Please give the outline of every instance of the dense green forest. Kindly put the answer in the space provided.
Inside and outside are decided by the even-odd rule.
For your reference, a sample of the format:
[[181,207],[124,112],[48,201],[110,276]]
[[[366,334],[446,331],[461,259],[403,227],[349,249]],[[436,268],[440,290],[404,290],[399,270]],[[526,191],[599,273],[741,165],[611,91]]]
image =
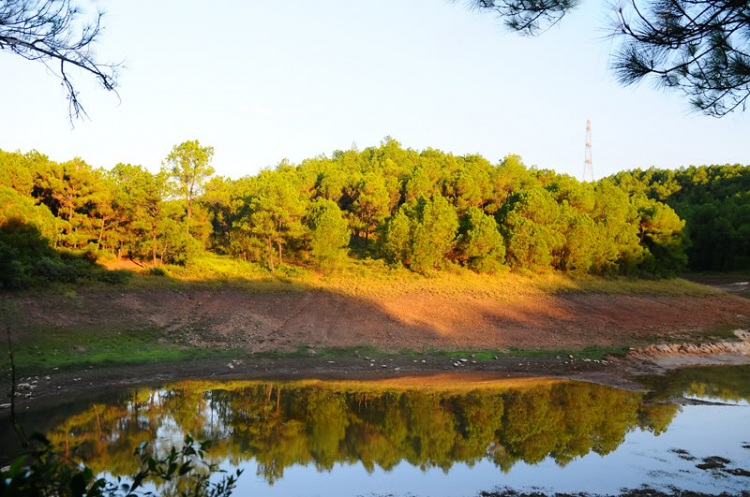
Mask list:
[[622,172],[613,177],[616,184],[632,195],[645,195],[649,198],[665,203],[674,209],[680,217],[687,221],[686,227],[690,242],[686,248],[691,270],[737,270],[750,268],[750,167],[738,165],[713,166],[693,166],[676,170],[651,169]]
[[480,272],[496,272],[506,269],[536,271],[556,270],[580,274],[673,276],[689,266],[698,269],[736,269],[750,266],[750,168],[741,166],[693,167],[677,171],[637,170],[586,184],[550,170],[526,167],[518,156],[510,155],[495,165],[479,155],[456,156],[432,149],[417,151],[405,148],[388,137],[377,147],[334,152],[331,157],[319,156],[292,166],[287,160],[254,176],[232,179],[213,175],[213,149],[193,140],[175,146],[156,173],[138,165],[119,164],[110,170],[92,167],[79,158],[60,164],[39,153],[0,153],[0,264],[3,286],[20,287],[37,280],[73,281],[89,275],[86,261],[125,257],[154,268],[167,264],[189,265],[206,250],[259,264],[272,272],[291,263],[330,270],[346,263],[347,257],[374,258],[424,274],[458,264]]

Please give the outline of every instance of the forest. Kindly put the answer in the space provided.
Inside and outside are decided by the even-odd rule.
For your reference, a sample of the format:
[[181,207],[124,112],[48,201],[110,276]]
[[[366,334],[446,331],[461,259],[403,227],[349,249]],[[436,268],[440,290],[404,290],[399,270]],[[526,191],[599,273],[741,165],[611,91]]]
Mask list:
[[91,166],[79,158],[59,163],[36,151],[25,153],[0,151],[0,281],[5,288],[18,288],[45,281],[73,281],[88,278],[117,281],[123,274],[96,270],[95,261],[128,258],[158,274],[165,274],[165,267],[198,265],[202,255],[211,253],[252,263],[265,272],[302,265],[326,273],[345,266],[350,258],[370,258],[423,274],[461,266],[484,274],[509,270],[535,272],[556,271],[577,274],[672,277],[686,270],[730,270],[750,268],[750,166],[693,166],[676,170],[647,169],[622,172],[595,182],[583,182],[551,170],[525,166],[520,157],[510,154],[496,165],[479,155],[457,156],[434,149],[412,150],[387,136],[377,147],[333,152],[292,164],[283,159],[276,167],[237,179],[213,175],[213,148],[194,140],[175,145],[156,173],[140,165],[118,164],[110,170]]

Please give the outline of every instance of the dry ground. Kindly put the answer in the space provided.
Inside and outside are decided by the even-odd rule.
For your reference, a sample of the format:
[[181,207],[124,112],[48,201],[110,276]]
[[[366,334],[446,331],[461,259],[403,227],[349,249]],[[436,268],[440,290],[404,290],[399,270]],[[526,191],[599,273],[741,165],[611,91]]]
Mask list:
[[162,340],[210,347],[243,348],[252,351],[293,350],[301,346],[326,347],[372,346],[385,351],[444,349],[567,349],[594,345],[613,346],[667,339],[678,340],[724,332],[734,327],[748,327],[750,323],[750,300],[727,294],[697,296],[683,295],[623,295],[594,293],[526,294],[510,299],[488,295],[431,293],[423,291],[406,292],[388,296],[352,296],[327,290],[254,292],[228,285],[215,290],[152,288],[133,291],[120,291],[115,288],[96,291],[81,291],[67,295],[53,292],[33,293],[12,297],[20,313],[19,339],[39,329],[92,330],[102,334],[117,330],[158,329]]

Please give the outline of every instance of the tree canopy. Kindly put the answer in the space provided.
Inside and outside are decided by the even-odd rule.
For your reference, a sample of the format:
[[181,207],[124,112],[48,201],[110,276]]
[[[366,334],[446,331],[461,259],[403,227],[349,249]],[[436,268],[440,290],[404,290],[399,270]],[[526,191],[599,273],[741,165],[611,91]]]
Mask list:
[[[637,83],[648,77],[654,78],[658,86],[682,91],[696,109],[714,117],[721,117],[739,108],[744,110],[750,93],[750,3],[745,0],[629,0],[612,4],[610,35],[620,41],[612,56],[613,69],[620,82],[627,85]],[[581,0],[470,0],[470,5],[480,11],[494,12],[504,19],[509,28],[527,35],[535,35],[559,22],[580,4]]]
[[548,170],[526,167],[518,156],[509,155],[495,165],[478,155],[457,156],[434,149],[412,150],[387,137],[378,147],[334,152],[331,157],[319,156],[294,165],[284,160],[276,167],[237,179],[214,176],[209,163],[213,149],[192,141],[174,147],[161,170],[153,172],[139,165],[119,164],[110,170],[94,167],[79,158],[59,164],[34,151],[28,154],[0,152],[0,227],[6,265],[15,260],[31,275],[41,273],[18,238],[22,232],[44,240],[53,252],[87,253],[89,258],[128,258],[152,266],[188,264],[205,251],[249,261],[272,272],[292,264],[330,270],[345,266],[349,257],[382,259],[388,264],[424,274],[462,266],[478,272],[524,271],[606,275],[673,276],[685,269],[740,269],[750,267],[750,168],[746,166],[700,166],[671,171],[654,169],[626,171],[596,182],[585,182]]

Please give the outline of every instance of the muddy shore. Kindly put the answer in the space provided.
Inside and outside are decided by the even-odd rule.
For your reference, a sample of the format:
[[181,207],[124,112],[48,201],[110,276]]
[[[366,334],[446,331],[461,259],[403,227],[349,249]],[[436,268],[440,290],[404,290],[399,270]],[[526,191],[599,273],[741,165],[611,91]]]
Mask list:
[[[451,372],[459,382],[491,378],[546,377],[590,382],[628,390],[643,390],[637,380],[637,376],[661,374],[680,366],[750,364],[750,356],[720,354],[700,356],[668,354],[647,358],[640,350],[623,357],[609,357],[603,360],[576,359],[566,356],[538,358],[500,357],[488,360],[429,356],[396,356],[385,358],[356,357],[322,358],[238,359],[234,360],[218,359],[187,361],[172,363],[42,370],[31,376],[20,376],[17,380],[16,406],[19,412],[32,407],[37,410],[47,404],[53,405],[62,398],[81,397],[101,391],[141,385],[151,385],[187,379],[207,379],[219,381],[258,379],[289,380],[302,379],[360,380],[364,381],[403,377],[426,376]],[[0,385],[4,392],[10,389],[10,378],[4,378]]]

